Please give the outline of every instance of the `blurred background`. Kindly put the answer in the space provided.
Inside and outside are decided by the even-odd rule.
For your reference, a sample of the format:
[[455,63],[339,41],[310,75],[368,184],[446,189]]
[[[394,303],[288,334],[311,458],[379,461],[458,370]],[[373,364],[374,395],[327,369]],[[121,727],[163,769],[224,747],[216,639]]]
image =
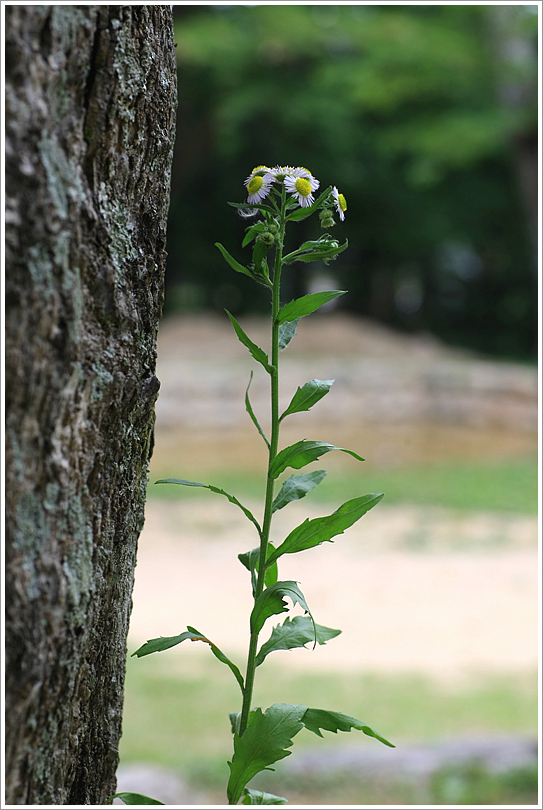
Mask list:
[[[281,445],[306,437],[327,441],[363,454],[363,464],[340,452],[311,467],[328,469],[328,477],[304,500],[276,513],[275,532],[279,540],[306,517],[328,514],[351,496],[385,491],[383,502],[335,542],[288,559],[279,575],[298,580],[319,623],[343,629],[342,635],[315,651],[297,650],[270,656],[258,677],[255,705],[295,701],[356,715],[398,745],[394,751],[356,733],[325,739],[299,734],[291,756],[253,786],[289,797],[291,804],[531,804],[537,800],[537,479],[538,219],[537,5],[193,5],[174,5],[179,81],[178,130],[172,182],[165,306],[158,347],[159,398],[151,479],[173,476],[221,486],[258,512],[262,507],[266,450],[242,403],[252,369],[252,404],[265,429],[269,415],[267,379],[235,337],[223,308],[230,309],[256,344],[268,349],[267,292],[227,267],[213,244],[220,241],[240,261],[250,261],[240,246],[246,224],[226,202],[244,202],[244,180],[256,164],[305,165],[325,186],[333,184],[347,197],[347,218],[332,233],[350,246],[333,264],[290,265],[284,277],[283,301],[321,288],[349,290],[335,305],[299,322],[297,335],[282,356],[281,398],[285,408],[297,387],[312,378],[336,380],[328,396],[308,413],[288,417],[282,429]],[[244,669],[250,596],[249,578],[236,556],[258,544],[240,510],[209,491],[151,484],[139,554],[129,650],[154,636],[179,634],[190,623],[211,638]],[[239,690],[229,671],[198,645],[128,662],[119,789],[139,790],[169,803],[223,804],[231,745],[227,712],[239,710]],[[292,246],[319,235],[316,217],[291,227]]]

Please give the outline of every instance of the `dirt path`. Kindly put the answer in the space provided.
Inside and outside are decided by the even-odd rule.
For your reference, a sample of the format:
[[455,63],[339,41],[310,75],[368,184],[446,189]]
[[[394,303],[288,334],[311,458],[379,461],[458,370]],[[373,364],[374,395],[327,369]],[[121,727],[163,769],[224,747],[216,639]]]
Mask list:
[[[448,510],[380,505],[333,543],[281,560],[281,577],[298,581],[317,622],[342,629],[343,634],[311,655],[305,650],[293,650],[283,657],[286,666],[331,669],[348,667],[368,671],[417,671],[452,680],[479,671],[523,671],[537,666],[537,525],[536,518],[490,514],[462,516]],[[248,573],[237,560],[237,554],[257,544],[246,521],[235,507],[210,495],[210,499],[179,503],[149,501],[145,528],[141,538],[129,644],[131,649],[149,638],[179,634],[191,623],[232,654],[246,652],[250,591]],[[277,537],[306,518],[329,512],[292,503],[276,516]]]

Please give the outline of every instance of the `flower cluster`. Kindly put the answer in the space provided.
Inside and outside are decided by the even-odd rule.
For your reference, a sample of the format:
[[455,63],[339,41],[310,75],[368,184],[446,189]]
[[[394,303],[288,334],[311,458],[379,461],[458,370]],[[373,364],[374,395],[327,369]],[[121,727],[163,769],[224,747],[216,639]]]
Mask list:
[[[259,204],[269,195],[274,183],[284,184],[286,190],[301,207],[308,207],[314,204],[315,200],[313,194],[320,187],[320,183],[305,167],[276,166],[272,168],[262,165],[255,167],[245,181],[248,195],[246,200],[250,204]],[[344,195],[340,194],[333,186],[330,203],[334,205],[342,221],[347,207]],[[332,214],[329,208],[323,206],[326,215],[322,227],[330,227],[333,223]]]

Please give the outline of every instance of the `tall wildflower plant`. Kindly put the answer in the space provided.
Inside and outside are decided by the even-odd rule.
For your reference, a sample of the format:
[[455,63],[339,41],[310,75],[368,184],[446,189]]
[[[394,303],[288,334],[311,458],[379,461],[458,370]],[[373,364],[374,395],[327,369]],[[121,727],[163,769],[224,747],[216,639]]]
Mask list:
[[[251,219],[241,247],[252,245],[252,261],[246,265],[239,263],[219,242],[216,246],[230,267],[269,289],[271,300],[271,357],[251,340],[231,313],[227,312],[237,337],[270,377],[271,422],[267,436],[252,407],[249,396],[250,379],[245,396],[245,409],[269,451],[262,522],[235,497],[217,486],[181,479],[164,479],[156,483],[205,488],[224,497],[241,509],[256,533],[259,545],[237,556],[249,574],[253,603],[248,623],[249,641],[245,673],[211,639],[192,626],[177,636],[151,639],[133,654],[139,657],[166,650],[188,640],[206,643],[215,657],[229,668],[241,691],[241,709],[229,715],[234,746],[226,792],[228,804],[285,804],[288,800],[247,786],[256,775],[289,755],[294,738],[303,728],[321,737],[323,729],[334,733],[356,729],[386,745],[394,746],[361,720],[332,710],[282,703],[263,709],[252,705],[256,671],[272,652],[326,643],[342,631],[317,624],[297,580],[279,578],[278,563],[289,555],[311,549],[344,532],[380,501],[384,494],[367,494],[347,501],[331,514],[302,522],[278,545],[270,541],[273,513],[306,496],[327,475],[323,469],[288,476],[277,492],[278,480],[287,469],[300,470],[330,451],[340,450],[363,462],[358,453],[321,441],[304,439],[279,450],[280,426],[289,415],[307,411],[327,394],[334,380],[311,380],[298,388],[285,411],[279,413],[279,358],[294,336],[298,321],[344,293],[338,290],[318,292],[281,304],[281,277],[283,270],[295,262],[332,261],[347,248],[347,240],[342,245],[327,233],[284,254],[286,226],[317,214],[325,232],[335,225],[335,215],[343,221],[347,207],[345,197],[331,186],[315,198],[320,183],[305,167],[257,166],[246,179],[247,200],[244,204],[231,203],[243,217]],[[267,620],[298,605],[303,612],[273,627],[268,638],[261,644],[260,637]],[[129,804],[160,803],[138,794],[120,793],[119,797]],[[267,262],[272,253],[272,269]]]

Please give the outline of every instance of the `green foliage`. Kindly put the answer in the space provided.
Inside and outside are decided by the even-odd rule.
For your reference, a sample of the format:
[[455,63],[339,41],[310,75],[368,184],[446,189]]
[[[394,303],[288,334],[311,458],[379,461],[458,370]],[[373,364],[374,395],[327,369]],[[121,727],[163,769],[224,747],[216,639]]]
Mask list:
[[295,553],[315,547],[337,535],[342,533],[357,521],[382,499],[384,493],[367,495],[353,499],[345,503],[332,514],[324,517],[316,518],[311,520],[307,519],[290,533],[285,540],[269,557],[270,564],[284,554]]
[[145,806],[150,805],[163,805],[164,803],[146,796],[142,794],[130,792],[119,792],[110,797],[110,802],[115,798],[121,799],[125,805],[141,805]]
[[[228,804],[237,804],[242,796],[248,804],[282,804],[284,799],[263,792],[246,790],[246,785],[254,776],[288,755],[294,736],[305,726],[320,737],[322,728],[333,732],[357,729],[389,746],[389,742],[364,723],[342,713],[311,709],[303,705],[274,704],[264,712],[252,708],[255,673],[270,652],[303,647],[312,640],[314,648],[338,635],[340,631],[317,625],[298,583],[292,580],[278,580],[277,558],[312,548],[345,531],[381,500],[383,494],[358,497],[343,504],[333,514],[303,522],[276,548],[269,542],[273,513],[293,500],[302,498],[323,480],[324,471],[290,477],[283,485],[278,496],[274,497],[275,480],[288,467],[298,469],[336,448],[362,461],[357,453],[324,442],[303,440],[278,451],[280,425],[284,416],[308,410],[328,393],[333,381],[313,380],[298,388],[285,412],[279,417],[278,354],[294,336],[297,321],[344,293],[336,290],[306,295],[281,307],[281,272],[284,265],[298,259],[333,258],[345,248],[326,236],[316,241],[304,241],[299,249],[285,258],[283,252],[286,221],[300,220],[322,208],[327,219],[330,206],[339,198],[329,187],[312,206],[310,194],[320,184],[303,169],[284,168],[267,169],[254,169],[247,183],[249,200],[254,194],[258,202],[254,209],[261,212],[268,231],[260,230],[256,223],[242,241],[247,247],[255,236],[252,265],[245,269],[217,242],[223,257],[233,269],[258,281],[263,277],[271,288],[271,360],[248,336],[231,313],[226,310],[238,339],[270,376],[271,420],[270,440],[266,437],[249,400],[250,377],[245,396],[245,407],[255,427],[264,440],[269,450],[262,526],[238,498],[216,486],[177,478],[160,479],[157,483],[209,490],[226,498],[240,509],[257,530],[260,546],[239,556],[240,563],[250,571],[253,603],[249,621],[250,637],[245,676],[214,642],[189,625],[187,631],[172,637],[160,637],[148,641],[133,654],[139,658],[174,647],[187,640],[207,643],[214,656],[231,670],[241,690],[242,702],[241,712],[229,713],[234,737],[234,750],[227,789]],[[305,615],[275,627],[269,640],[258,650],[259,634],[268,618],[289,611],[289,602],[302,608]],[[270,281],[266,255],[272,242],[275,246],[273,277]],[[278,213],[270,219],[268,205],[260,204],[264,194]],[[258,241],[266,232],[268,245]],[[277,181],[281,190],[272,187]]]
[[256,657],[256,666],[260,666],[268,654],[274,651],[291,649],[303,647],[308,643],[316,641],[321,645],[340,634],[341,630],[336,630],[315,624],[306,616],[295,616],[291,621],[288,617],[282,625],[274,627],[269,640],[262,645]]
[[[433,331],[450,341],[503,356],[534,358],[537,341],[537,287],[535,245],[530,240],[530,227],[537,229],[537,202],[518,181],[524,166],[537,175],[537,13],[526,5],[349,5],[325,6],[272,4],[257,6],[191,6],[174,8],[179,76],[179,149],[175,159],[170,221],[167,303],[173,306],[176,289],[195,284],[205,306],[238,312],[267,310],[267,297],[242,276],[236,289],[226,281],[213,245],[218,239],[226,245],[233,218],[222,202],[245,174],[247,160],[275,163],[280,157],[334,177],[348,200],[350,218],[341,226],[351,245],[348,258],[334,272],[349,294],[342,303],[346,308],[400,327]],[[306,292],[312,265],[292,265],[292,295]],[[288,218],[309,216],[308,208],[289,212]],[[299,220],[303,238],[310,238],[305,218]]]
[[272,506],[272,511],[274,512],[282,508],[291,502],[302,498],[322,481],[326,475],[326,471],[322,470],[318,470],[309,473],[292,476],[285,480],[279,493],[274,500]]
[[324,454],[334,450],[339,450],[348,454],[361,461],[365,460],[353,451],[347,450],[325,442],[310,440],[302,440],[292,445],[288,446],[278,453],[270,466],[270,472],[275,479],[288,467],[299,469],[315,460]]

